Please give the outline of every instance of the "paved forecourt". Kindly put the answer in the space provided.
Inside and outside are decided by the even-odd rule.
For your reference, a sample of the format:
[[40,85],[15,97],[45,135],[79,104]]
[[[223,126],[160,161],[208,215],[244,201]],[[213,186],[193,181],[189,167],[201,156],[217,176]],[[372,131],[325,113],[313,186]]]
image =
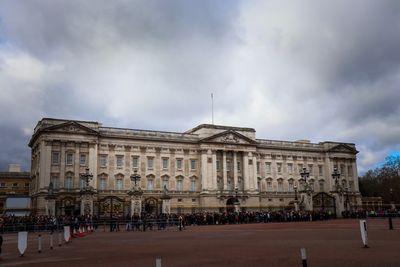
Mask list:
[[43,234],[43,249],[41,254],[37,252],[37,233],[29,233],[28,249],[23,257],[19,257],[16,234],[3,234],[4,240],[1,266],[129,266],[150,267],[155,266],[156,258],[162,258],[162,267],[231,266],[301,266],[300,248],[306,248],[309,266],[338,266],[342,267],[351,266],[384,266],[388,267],[400,266],[400,219],[394,219],[395,230],[388,230],[388,219],[368,219],[368,235],[370,248],[363,248],[360,235],[359,220],[334,220],[319,222],[304,222],[282,223],[230,225],[200,226],[190,226],[181,232],[174,228],[164,231],[128,232],[123,231],[110,233],[101,230],[87,236],[75,239],[69,244],[63,243],[61,247],[57,246],[56,235],[54,251],[49,249],[49,242],[48,233]]

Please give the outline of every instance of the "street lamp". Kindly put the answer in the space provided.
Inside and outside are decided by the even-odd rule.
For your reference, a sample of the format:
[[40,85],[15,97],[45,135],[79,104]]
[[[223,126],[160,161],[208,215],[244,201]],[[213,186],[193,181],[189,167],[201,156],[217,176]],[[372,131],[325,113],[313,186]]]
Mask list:
[[295,196],[295,200],[297,203],[298,198],[297,197],[297,189],[298,189],[296,184],[292,187],[294,188]]
[[93,175],[89,173],[89,168],[87,168],[86,167],[85,172],[86,173],[80,174],[80,178],[85,181],[85,188],[84,188],[85,190],[89,189],[89,184],[90,180],[94,179],[93,178]]
[[137,182],[140,181],[141,177],[138,173],[137,175],[137,170],[134,170],[134,175],[133,173],[130,177],[131,181],[135,182],[134,183],[133,191],[136,191],[137,189]]
[[336,192],[343,191],[340,189],[342,189],[339,183],[340,178],[341,174],[339,173],[337,168],[335,167],[332,174],[332,177],[335,181],[335,190]]

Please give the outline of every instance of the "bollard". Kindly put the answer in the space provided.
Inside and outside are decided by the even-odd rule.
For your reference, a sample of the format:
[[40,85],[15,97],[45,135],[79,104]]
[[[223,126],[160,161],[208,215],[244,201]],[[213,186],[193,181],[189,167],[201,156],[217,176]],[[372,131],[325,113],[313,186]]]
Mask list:
[[161,262],[161,258],[157,258],[156,261],[156,267],[162,267]]
[[302,262],[302,267],[307,267],[307,261],[306,250],[305,248],[301,248],[300,250]]
[[50,233],[50,249],[53,250],[53,233]]
[[59,231],[58,236],[58,246],[60,247],[62,243],[62,238],[61,231]]
[[39,234],[38,237],[38,253],[41,253],[42,249],[42,243],[41,234]]
[[393,230],[393,224],[391,215],[389,215],[389,230]]

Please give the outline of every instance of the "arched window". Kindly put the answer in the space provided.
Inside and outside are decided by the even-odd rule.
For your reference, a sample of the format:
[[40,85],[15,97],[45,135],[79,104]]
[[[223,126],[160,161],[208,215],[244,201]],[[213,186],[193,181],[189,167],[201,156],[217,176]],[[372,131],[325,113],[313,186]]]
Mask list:
[[107,177],[105,176],[101,176],[99,180],[99,190],[106,190],[107,188]]
[[288,180],[288,191],[290,192],[294,192],[294,181],[292,178]]
[[196,179],[196,177],[194,176],[192,177],[191,178],[191,188],[190,186],[191,192],[195,192],[197,188]]
[[217,186],[218,190],[223,190],[223,182],[222,177],[217,177]]
[[153,175],[149,175],[145,178],[147,178],[147,190],[151,191],[154,190],[154,180],[155,180]]

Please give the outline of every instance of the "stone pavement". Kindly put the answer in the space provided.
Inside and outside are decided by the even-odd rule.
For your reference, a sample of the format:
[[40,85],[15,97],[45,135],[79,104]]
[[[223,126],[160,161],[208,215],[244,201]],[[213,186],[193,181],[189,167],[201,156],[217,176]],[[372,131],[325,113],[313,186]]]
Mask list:
[[[81,238],[73,239],[72,243],[50,250],[49,245],[48,234],[44,234],[42,254],[37,253],[37,233],[30,233],[28,249],[24,257],[20,257],[17,248],[16,234],[3,234],[4,240],[1,266],[127,266],[154,267],[156,258],[162,258],[162,267],[230,266],[234,267],[257,266],[301,266],[300,248],[304,247],[307,251],[309,267],[320,266],[395,267],[400,266],[400,219],[394,219],[395,230],[388,230],[388,224],[387,219],[368,219],[369,248],[363,248],[361,240],[358,220],[335,220],[319,222],[307,222],[206,226],[191,226],[181,232],[176,229],[165,231],[127,232],[123,231],[110,233],[102,230]],[[57,245],[56,235],[53,242]]]

